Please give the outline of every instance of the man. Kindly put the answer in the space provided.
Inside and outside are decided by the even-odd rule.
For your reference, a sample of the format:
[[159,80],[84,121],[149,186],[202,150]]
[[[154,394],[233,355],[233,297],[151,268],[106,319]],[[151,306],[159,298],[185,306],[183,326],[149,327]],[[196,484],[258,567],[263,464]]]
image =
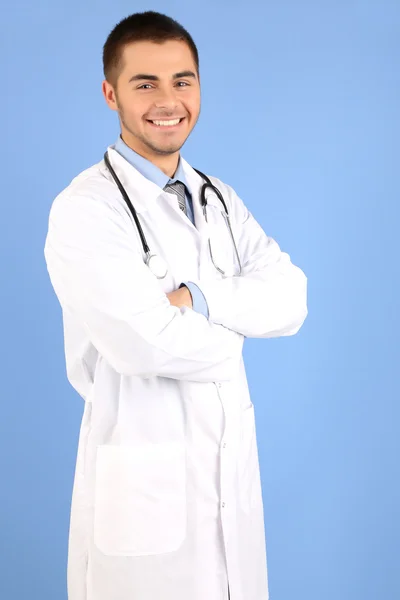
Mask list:
[[[232,237],[218,195],[208,190],[206,217],[200,202],[204,179],[180,157],[180,150],[197,121],[200,110],[200,86],[197,48],[187,31],[171,18],[152,12],[131,15],[116,26],[105,43],[103,93],[109,108],[118,112],[122,132],[115,145],[108,148],[109,168],[104,160],[78,175],[52,204],[45,253],[49,274],[62,308],[68,379],[85,401],[72,501],[68,570],[68,600],[228,600],[268,600],[268,590],[262,501],[253,412],[242,357],[244,337],[273,337],[296,334],[306,317],[306,278],[272,238],[267,237],[235,192],[216,178],[210,178],[226,202],[232,229]],[[112,174],[112,169],[129,196],[150,249],[169,270],[161,275],[151,271],[133,215]]]

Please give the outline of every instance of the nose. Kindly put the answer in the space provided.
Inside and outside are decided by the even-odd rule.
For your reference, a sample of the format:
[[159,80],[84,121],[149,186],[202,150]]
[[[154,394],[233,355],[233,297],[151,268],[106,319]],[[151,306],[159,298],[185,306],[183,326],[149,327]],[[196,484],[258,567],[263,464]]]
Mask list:
[[158,108],[162,108],[173,111],[178,106],[178,102],[174,88],[168,87],[159,87],[157,95],[155,99],[155,106]]

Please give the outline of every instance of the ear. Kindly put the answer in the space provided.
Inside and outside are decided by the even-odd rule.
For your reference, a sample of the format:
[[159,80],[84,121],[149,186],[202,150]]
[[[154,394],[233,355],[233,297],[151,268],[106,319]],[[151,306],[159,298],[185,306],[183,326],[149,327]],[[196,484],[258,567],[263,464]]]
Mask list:
[[116,94],[113,86],[106,80],[105,79],[102,83],[102,89],[103,95],[109,108],[112,110],[116,111],[118,110],[116,98]]

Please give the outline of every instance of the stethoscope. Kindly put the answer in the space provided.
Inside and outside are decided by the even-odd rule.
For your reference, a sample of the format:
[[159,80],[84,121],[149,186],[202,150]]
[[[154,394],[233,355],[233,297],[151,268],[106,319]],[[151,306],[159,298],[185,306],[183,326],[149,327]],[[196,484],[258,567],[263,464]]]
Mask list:
[[[153,274],[159,279],[165,278],[168,272],[168,266],[165,260],[160,256],[156,254],[152,254],[139,220],[135,209],[126,191],[110,163],[107,150],[104,155],[104,161],[113,178],[130,210],[136,225],[146,257],[145,262]],[[220,190],[214,186],[206,175],[196,169],[195,170],[205,181],[200,192],[200,199],[205,219],[208,224],[206,205],[207,204],[206,191],[209,189],[216,195],[221,202],[224,208],[223,215],[227,223],[239,267],[239,271],[237,275],[241,274],[242,268],[238,250],[235,241],[226,204]],[[226,276],[226,272],[215,264],[212,251],[210,237],[208,237],[208,243],[211,259],[214,266],[223,276]]]

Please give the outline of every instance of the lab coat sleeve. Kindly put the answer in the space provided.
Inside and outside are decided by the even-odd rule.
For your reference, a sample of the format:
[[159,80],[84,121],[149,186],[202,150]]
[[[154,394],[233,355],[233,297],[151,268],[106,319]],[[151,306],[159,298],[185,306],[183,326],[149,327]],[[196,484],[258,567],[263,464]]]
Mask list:
[[266,235],[261,227],[232,188],[213,178],[218,188],[222,189],[229,203],[228,208],[242,266],[242,276],[227,277],[217,280],[194,281],[203,293],[208,305],[210,320],[242,334],[247,337],[262,338],[269,338],[292,335],[298,332],[307,315],[307,279],[301,269],[292,263],[288,254],[282,251],[276,241]]
[[45,245],[45,257],[51,281],[62,308],[72,312],[84,327],[92,344],[117,372],[126,375],[149,377],[158,376],[202,382],[223,381],[233,378],[241,360],[243,336],[209,320],[186,307],[180,309],[171,305],[159,282],[144,263],[136,239],[131,219],[118,208],[97,197],[71,195],[67,196],[61,194],[54,202],[50,212],[48,232]]

